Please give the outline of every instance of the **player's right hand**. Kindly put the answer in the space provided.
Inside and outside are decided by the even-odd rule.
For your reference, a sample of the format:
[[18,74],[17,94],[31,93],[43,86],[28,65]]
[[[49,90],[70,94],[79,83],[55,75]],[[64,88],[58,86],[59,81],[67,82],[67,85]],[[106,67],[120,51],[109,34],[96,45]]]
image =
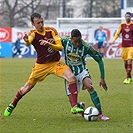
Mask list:
[[28,42],[28,35],[26,33],[23,37],[24,41],[27,42]]

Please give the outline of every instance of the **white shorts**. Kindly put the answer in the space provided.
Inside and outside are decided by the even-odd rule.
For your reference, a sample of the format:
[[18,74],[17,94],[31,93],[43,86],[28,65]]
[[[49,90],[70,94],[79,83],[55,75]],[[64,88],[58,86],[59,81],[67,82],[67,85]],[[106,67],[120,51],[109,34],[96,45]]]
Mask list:
[[[75,75],[76,79],[77,88],[78,92],[79,92],[81,88],[84,89],[85,89],[83,85],[83,81],[85,77],[86,79],[86,77],[90,78],[90,76],[87,70],[85,68],[83,71],[76,76]],[[69,82],[65,81],[65,87],[67,96],[71,95],[70,94],[68,83]]]

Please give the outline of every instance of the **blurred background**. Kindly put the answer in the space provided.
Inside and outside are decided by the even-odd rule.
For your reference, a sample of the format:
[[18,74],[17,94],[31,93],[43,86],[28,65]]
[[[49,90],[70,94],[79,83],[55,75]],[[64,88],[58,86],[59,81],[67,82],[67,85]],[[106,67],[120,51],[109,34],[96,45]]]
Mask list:
[[[103,30],[104,29],[108,37],[108,43],[105,49],[105,57],[111,58],[120,57],[121,53],[120,48],[117,52],[117,50],[120,46],[121,38],[118,39],[116,43],[116,48],[112,51],[113,55],[109,56],[107,55],[111,53],[106,53],[107,49],[112,49],[110,45],[109,45],[112,40],[115,33],[120,23],[124,20],[124,16],[127,11],[131,12],[133,17],[133,0],[77,0],[0,0],[0,57],[11,57],[15,50],[14,44],[19,35],[21,41],[21,45],[22,57],[35,57],[36,55],[33,47],[32,46],[28,48],[24,46],[22,36],[26,33],[33,28],[31,24],[30,19],[31,14],[35,12],[39,12],[43,16],[45,20],[45,25],[51,26],[57,28],[60,36],[66,35],[70,35],[70,31],[74,28],[79,28],[81,31],[84,39],[96,47],[94,40],[95,33],[99,26],[103,26]],[[115,51],[119,55],[114,54]],[[61,17],[63,19],[57,19]]]
[[54,23],[56,22],[56,17],[63,18],[80,18],[109,17],[123,17],[124,12],[129,11],[133,13],[133,0],[82,0],[82,3],[81,0],[0,0],[0,27],[27,27],[32,26],[28,23],[30,23],[30,16],[33,12],[37,12],[41,13],[44,17],[46,21],[50,21]]

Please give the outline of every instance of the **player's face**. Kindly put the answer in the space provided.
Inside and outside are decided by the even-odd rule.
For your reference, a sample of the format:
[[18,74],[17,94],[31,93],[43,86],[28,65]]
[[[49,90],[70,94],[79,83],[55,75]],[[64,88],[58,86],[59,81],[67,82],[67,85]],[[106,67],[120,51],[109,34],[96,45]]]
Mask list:
[[81,37],[72,37],[71,39],[74,46],[78,47],[81,43]]
[[128,14],[126,14],[125,17],[127,23],[129,23],[131,20],[131,16]]
[[43,25],[44,27],[44,22],[42,17],[40,18],[35,17],[33,20],[32,26],[33,25],[36,29],[39,33],[40,32],[44,31]]

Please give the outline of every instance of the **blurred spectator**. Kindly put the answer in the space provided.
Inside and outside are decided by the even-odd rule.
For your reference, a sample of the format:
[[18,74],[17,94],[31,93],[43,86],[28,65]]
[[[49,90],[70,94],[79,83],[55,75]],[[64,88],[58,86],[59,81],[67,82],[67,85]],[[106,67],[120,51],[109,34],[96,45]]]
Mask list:
[[95,38],[95,40],[98,45],[98,52],[102,55],[100,56],[104,57],[104,44],[107,43],[107,39],[108,40],[106,35],[105,31],[104,31],[102,26],[101,25],[96,33]]
[[20,37],[18,35],[18,37],[15,43],[14,42],[15,47],[15,51],[12,56],[14,59],[15,55],[19,54],[18,57],[18,58],[22,58],[20,47]]

